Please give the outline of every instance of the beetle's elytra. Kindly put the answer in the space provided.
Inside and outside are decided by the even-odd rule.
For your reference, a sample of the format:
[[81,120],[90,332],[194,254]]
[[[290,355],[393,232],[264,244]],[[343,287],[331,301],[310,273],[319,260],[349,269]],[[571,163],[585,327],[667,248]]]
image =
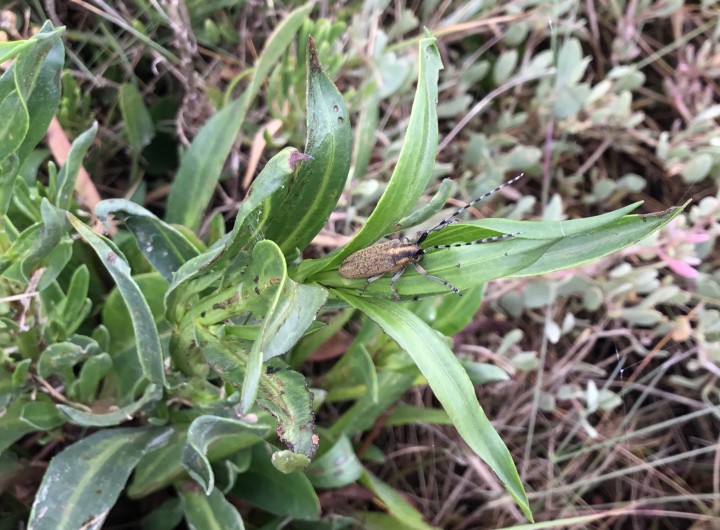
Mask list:
[[523,173],[520,175],[475,199],[430,229],[420,232],[418,239],[414,242],[404,240],[391,240],[376,244],[356,252],[347,257],[339,267],[339,272],[342,277],[348,279],[366,279],[364,290],[368,284],[382,277],[388,273],[393,273],[390,283],[394,299],[399,297],[395,284],[408,265],[412,265],[419,273],[429,279],[442,284],[458,295],[462,296],[458,289],[448,282],[438,277],[430,275],[426,270],[419,265],[423,258],[425,253],[430,250],[494,242],[517,236],[519,233],[504,234],[469,242],[444,245],[437,245],[422,249],[421,244],[431,232],[440,230],[456,221],[458,216],[470,207],[523,177]]
[[358,251],[349,256],[340,266],[339,271],[344,278],[351,279],[367,278],[395,271],[404,267],[413,262],[419,261],[418,253],[422,250],[417,243],[404,242],[400,240],[389,240]]

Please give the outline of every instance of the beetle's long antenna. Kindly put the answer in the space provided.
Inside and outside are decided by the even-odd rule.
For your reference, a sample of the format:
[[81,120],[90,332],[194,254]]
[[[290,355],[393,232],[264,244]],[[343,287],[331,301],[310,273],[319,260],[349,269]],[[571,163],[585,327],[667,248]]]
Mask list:
[[422,249],[423,254],[424,253],[432,249],[440,249],[456,247],[479,244],[489,243],[503,240],[515,237],[521,234],[523,232],[513,232],[515,233],[504,234],[490,237],[478,240],[468,242],[448,244],[442,245],[437,245],[429,247]]
[[[456,221],[456,218],[466,210],[478,202],[496,193],[505,187],[513,184],[523,177],[524,173],[521,174],[493,189],[470,202],[445,219],[435,226],[422,232],[415,244],[421,244],[431,232],[440,230]],[[439,247],[430,247],[433,248],[446,248],[446,246],[441,246]],[[479,242],[465,243],[466,244],[480,243]],[[457,245],[449,245],[453,247]],[[493,238],[487,238],[491,240]]]

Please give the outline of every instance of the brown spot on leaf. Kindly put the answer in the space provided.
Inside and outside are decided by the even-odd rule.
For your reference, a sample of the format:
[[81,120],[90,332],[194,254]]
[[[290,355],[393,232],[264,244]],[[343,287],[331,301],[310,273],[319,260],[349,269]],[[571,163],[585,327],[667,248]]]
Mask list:
[[289,157],[289,164],[293,170],[298,163],[303,161],[312,160],[313,158],[311,155],[305,154],[298,151],[293,151]]
[[308,63],[311,72],[322,72],[322,67],[318,57],[318,53],[315,41],[313,37],[309,35],[307,43]]

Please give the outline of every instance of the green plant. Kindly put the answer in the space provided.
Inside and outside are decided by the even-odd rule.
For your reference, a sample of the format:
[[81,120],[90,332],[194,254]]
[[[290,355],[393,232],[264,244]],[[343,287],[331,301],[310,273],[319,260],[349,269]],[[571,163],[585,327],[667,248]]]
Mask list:
[[[413,108],[396,168],[372,215],[348,245],[321,259],[296,260],[329,217],[346,182],[353,148],[349,116],[343,98],[323,70],[311,39],[307,46],[307,137],[304,154],[291,147],[281,150],[265,166],[237,211],[232,231],[205,243],[195,236],[229,152],[265,79],[269,77],[293,40],[304,52],[306,40],[296,40],[312,7],[311,3],[292,12],[268,41],[240,99],[230,100],[202,129],[185,154],[169,198],[165,221],[126,199],[100,202],[95,213],[106,222],[111,215],[124,226],[125,248],[94,231],[78,214],[72,195],[80,165],[97,132],[96,124],[76,138],[66,164],[58,173],[51,165],[47,187],[36,178],[20,178],[23,166],[44,133],[60,101],[59,76],[63,63],[60,31],[46,24],[36,38],[0,46],[2,60],[15,58],[15,65],[0,78],[0,111],[8,118],[0,127],[2,321],[3,370],[1,376],[3,465],[15,471],[23,468],[11,448],[25,433],[38,432],[55,441],[75,426],[98,430],[59,450],[46,471],[29,518],[32,528],[74,528],[90,522],[98,526],[123,491],[135,500],[170,486],[177,492],[162,509],[199,527],[243,528],[242,518],[224,494],[228,491],[277,516],[318,520],[317,488],[334,488],[359,480],[384,501],[392,515],[417,528],[425,526],[420,515],[395,492],[365,470],[350,437],[367,429],[422,374],[464,440],[494,470],[525,515],[531,519],[530,506],[510,454],[478,403],[467,366],[456,358],[444,337],[478,308],[484,283],[498,277],[536,275],[586,263],[643,239],[677,216],[681,208],[646,216],[629,215],[639,203],[589,219],[537,222],[491,219],[456,224],[426,238],[430,246],[518,232],[520,237],[490,245],[448,249],[428,255],[423,266],[469,295],[443,303],[460,315],[432,329],[424,320],[422,297],[447,293],[445,288],[411,272],[398,281],[400,292],[414,304],[392,302],[388,281],[374,282],[361,297],[362,280],[344,280],[336,270],[345,257],[386,235],[437,213],[438,200],[408,221],[406,217],[429,184],[438,142],[436,101],[440,62],[434,38],[428,34],[419,43],[419,75]],[[323,392],[311,392],[297,367],[315,343],[346,323],[354,309],[367,316],[346,357],[327,376],[328,399],[356,397],[354,403],[332,426],[315,427],[314,408]],[[135,130],[130,142],[139,150],[147,137]],[[123,113],[140,130],[148,121],[130,118],[131,104]],[[317,315],[333,315],[326,327],[315,323]],[[133,89],[124,89],[126,101],[133,101]]]

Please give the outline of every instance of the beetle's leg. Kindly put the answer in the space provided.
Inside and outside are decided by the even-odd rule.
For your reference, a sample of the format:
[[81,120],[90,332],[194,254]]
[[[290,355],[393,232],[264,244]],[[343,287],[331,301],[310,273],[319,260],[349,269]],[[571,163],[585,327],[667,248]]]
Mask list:
[[400,296],[395,286],[395,283],[400,277],[404,271],[406,267],[402,267],[393,275],[390,281],[390,284],[393,295],[391,296],[395,299],[400,299]]
[[458,289],[448,282],[438,277],[430,275],[424,268],[417,263],[413,262],[413,266],[414,266],[418,273],[429,279],[437,282],[442,284],[461,297],[462,295]]
[[377,275],[367,278],[365,283],[363,287],[360,291],[360,294],[363,294],[367,288],[370,283],[375,281],[379,279],[384,276],[385,272]]

